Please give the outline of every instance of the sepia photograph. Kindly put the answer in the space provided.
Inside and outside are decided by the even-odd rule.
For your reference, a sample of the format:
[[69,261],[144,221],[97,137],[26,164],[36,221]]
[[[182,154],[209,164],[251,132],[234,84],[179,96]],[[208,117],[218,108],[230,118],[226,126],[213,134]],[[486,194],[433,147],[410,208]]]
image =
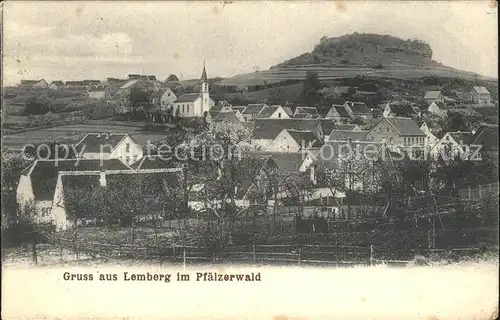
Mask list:
[[498,121],[498,12],[496,0],[454,1],[7,1],[1,2],[1,127],[1,197],[2,319],[334,319],[496,319],[498,315],[499,230]]

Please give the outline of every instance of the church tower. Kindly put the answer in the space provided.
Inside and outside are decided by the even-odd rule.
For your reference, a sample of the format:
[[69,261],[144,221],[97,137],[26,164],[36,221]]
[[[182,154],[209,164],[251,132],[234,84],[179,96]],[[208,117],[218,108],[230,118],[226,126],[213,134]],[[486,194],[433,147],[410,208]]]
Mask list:
[[203,115],[205,111],[208,112],[210,108],[209,86],[205,65],[205,63],[204,65],[201,77],[201,90],[200,94],[201,98],[201,108],[202,106],[201,114]]

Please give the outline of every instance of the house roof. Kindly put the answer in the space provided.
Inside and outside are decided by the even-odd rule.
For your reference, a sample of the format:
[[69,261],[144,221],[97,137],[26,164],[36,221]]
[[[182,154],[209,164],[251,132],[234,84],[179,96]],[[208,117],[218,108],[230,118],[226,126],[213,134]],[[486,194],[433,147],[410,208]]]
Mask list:
[[483,124],[476,132],[473,137],[473,144],[477,145],[481,145],[485,150],[498,151],[498,142],[499,144],[498,132],[499,128],[498,125]]
[[24,85],[32,85],[37,83],[43,80],[43,79],[39,80],[21,80],[21,84]]
[[316,132],[320,127],[320,123],[319,119],[256,119],[254,126],[254,139],[273,139],[284,129],[288,129],[306,131],[311,131]]
[[307,153],[301,152],[254,152],[253,154],[254,156],[269,157],[272,159],[277,166],[279,170],[285,173],[289,173],[298,172],[301,166],[305,159],[305,154]]
[[328,141],[345,141],[349,140],[356,141],[362,141],[366,140],[366,136],[368,132],[369,131],[362,131],[342,130],[332,130],[328,138]]
[[88,84],[83,81],[66,81],[65,84],[67,86],[85,86]]
[[50,84],[60,85],[64,85],[64,83],[63,82],[59,80],[60,81],[54,81]]
[[351,109],[354,115],[355,114],[369,114],[371,113],[370,110],[366,104],[367,103],[361,102],[346,102]]
[[[395,117],[393,118],[384,118],[379,121],[387,121],[403,136],[425,136],[425,134],[412,119],[408,118]],[[371,129],[373,130],[378,126],[376,125]]]
[[293,118],[298,119],[310,119],[317,118],[320,116],[312,116],[311,114],[303,113],[298,113],[293,116]]
[[349,113],[346,109],[344,105],[332,105],[332,108],[335,108],[336,112],[338,113],[341,118],[350,118],[350,114]]
[[179,165],[173,160],[171,156],[151,155],[146,155],[138,161],[130,166],[131,168],[136,170],[153,169],[160,169],[175,168]]
[[410,117],[413,113],[414,115],[415,111],[413,107],[411,105],[407,104],[389,104],[389,107],[391,111],[391,113],[393,113],[398,117]]
[[456,142],[460,144],[461,142],[465,145],[468,145],[472,143],[473,141],[473,136],[471,132],[463,132],[457,131],[459,132],[448,132],[448,133]]
[[30,167],[24,170],[23,175],[29,175],[30,177],[35,200],[52,200],[54,195],[55,185],[56,187],[58,173],[61,171],[89,171],[112,170],[130,170],[131,168],[118,159],[105,159],[101,160],[97,159],[72,159],[64,160],[58,159],[58,161],[54,160],[38,160]]
[[245,109],[243,112],[243,114],[258,114],[262,111],[265,106],[268,106],[265,104],[249,104]]
[[116,148],[116,146],[129,134],[119,134],[97,133],[89,133],[76,145],[76,149],[80,152],[81,148],[85,147],[84,152],[93,153],[101,153],[101,146],[104,151],[110,152]]
[[295,111],[295,115],[300,114],[308,114],[312,116],[312,117],[316,117],[320,115],[319,114],[316,108],[317,107],[306,107],[298,106]]
[[483,86],[473,86],[473,89],[476,93],[481,94],[490,94],[490,92]]
[[441,91],[427,91],[424,97],[424,99],[438,99],[441,94]]
[[303,131],[287,129],[286,130],[299,145],[302,146],[304,145],[310,148],[319,148],[323,145],[323,141],[321,141],[315,133],[311,131]]
[[289,117],[292,117],[293,116],[293,112],[290,106],[283,106],[284,111],[288,114]]
[[322,128],[323,132],[325,135],[329,135],[331,131],[335,128],[336,125],[335,122],[329,119],[321,119],[320,121]]
[[356,124],[334,124],[333,130],[345,130],[352,131],[356,130],[358,131],[360,130],[358,125]]
[[198,93],[185,93],[187,94],[182,94],[179,98],[174,101],[174,103],[187,103],[196,101],[200,96],[200,94]]
[[90,92],[103,92],[106,90],[103,88],[93,88],[88,91]]
[[230,111],[228,112],[219,112],[213,119],[213,121],[217,122],[218,121],[240,122],[241,122],[240,118],[238,118],[237,113],[239,111]]
[[137,84],[139,84],[144,87],[146,86],[138,79],[133,79],[128,81],[119,88],[121,89],[125,89],[129,88],[134,85]]
[[260,119],[269,118],[274,112],[280,108],[280,106],[265,106],[256,117],[256,119]]
[[448,108],[445,103],[441,102],[435,101],[431,103],[435,104],[440,110],[448,110]]
[[232,106],[232,109],[235,111],[240,111],[238,112],[243,113],[244,109],[247,107],[245,106]]

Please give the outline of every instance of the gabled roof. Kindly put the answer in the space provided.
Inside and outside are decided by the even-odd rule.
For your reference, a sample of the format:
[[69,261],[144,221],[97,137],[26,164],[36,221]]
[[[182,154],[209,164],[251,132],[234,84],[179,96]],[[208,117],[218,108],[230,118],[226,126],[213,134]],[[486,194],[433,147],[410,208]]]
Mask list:
[[182,94],[179,98],[174,101],[174,103],[187,103],[196,101],[200,96],[200,94],[198,93],[185,93],[187,94]]
[[448,110],[448,108],[445,103],[436,101],[432,102],[432,104],[434,104],[441,110]]
[[334,108],[341,118],[350,118],[350,114],[349,113],[346,109],[344,105],[332,105],[332,108]]
[[37,83],[43,80],[43,79],[39,80],[21,80],[21,84],[24,85],[32,85]]
[[370,110],[364,102],[346,102],[346,103],[351,109],[354,115],[361,114],[371,114]]
[[265,106],[268,106],[265,104],[249,104],[245,109],[243,112],[243,114],[258,114],[263,110]]
[[460,144],[461,142],[465,145],[467,145],[471,144],[473,140],[473,136],[471,132],[463,132],[457,131],[459,132],[448,132],[447,134],[451,136],[455,141],[456,142]]
[[280,106],[265,106],[256,117],[256,119],[262,119],[269,118],[274,112],[280,108]]
[[243,112],[246,107],[247,106],[232,106],[231,108],[235,111],[239,111],[240,113],[244,113]]
[[254,126],[254,139],[270,139],[274,140],[279,133],[284,129],[288,129],[306,131],[310,131],[317,132],[320,127],[320,123],[319,119],[256,119]]
[[320,121],[322,128],[323,132],[325,135],[329,135],[331,131],[335,128],[336,125],[334,121],[329,119],[321,119]]
[[485,150],[490,151],[498,151],[498,142],[499,144],[498,132],[499,128],[498,125],[483,124],[476,132],[473,137],[473,144],[477,145],[481,145]]
[[334,124],[333,130],[340,130],[357,131],[361,131],[358,125],[356,124]]
[[438,99],[441,94],[441,91],[427,91],[424,97],[424,99]]
[[153,169],[160,169],[175,168],[179,165],[172,159],[172,156],[164,155],[166,156],[156,155],[146,155],[140,160],[135,163],[131,165],[131,168],[136,170]]
[[332,130],[328,138],[328,141],[346,141],[350,140],[355,141],[365,141],[368,131],[362,131],[340,130]]
[[[408,118],[405,118],[395,117],[393,118],[382,118],[379,122],[380,124],[380,121],[387,121],[392,126],[403,136],[425,136],[425,134],[412,119]],[[373,130],[378,126],[376,125],[371,129]]]
[[473,89],[472,90],[479,94],[490,94],[490,92],[483,86],[473,86]]
[[293,112],[290,106],[282,106],[284,110],[288,115],[290,117],[294,116],[293,115]]
[[391,111],[391,113],[393,113],[398,117],[410,117],[413,113],[414,115],[415,111],[413,107],[411,105],[407,104],[389,104],[389,107]]
[[297,130],[285,129],[290,135],[297,143],[300,147],[305,146],[309,148],[319,148],[323,145],[323,141],[321,141],[315,133],[311,131],[301,131]]
[[[112,152],[116,147],[128,134],[119,134],[97,133],[88,133],[75,147],[80,153],[82,149],[85,146],[84,153],[100,153],[101,147],[102,147],[104,152]],[[133,141],[131,137],[129,138]]]
[[239,111],[230,111],[228,112],[219,112],[212,120],[215,122],[223,121],[234,122],[242,122],[237,113]]
[[310,119],[317,118],[320,116],[314,116],[314,118],[311,114],[303,113],[298,113],[300,114],[295,114],[293,117],[293,118],[298,119]]
[[60,81],[54,81],[50,84],[59,85],[64,85],[64,83],[63,82],[59,80]]
[[134,79],[127,82],[119,88],[121,89],[125,89],[129,88],[134,85],[138,84],[143,87],[145,87],[145,85],[138,79]]
[[319,115],[318,111],[317,111],[316,107],[308,107],[298,106],[295,110],[295,115],[302,114],[307,114],[312,116],[313,117],[318,117]]
[[250,156],[256,157],[271,158],[277,166],[279,170],[285,173],[291,173],[298,172],[301,166],[305,159],[307,153],[303,152],[253,152]]
[[63,160],[60,159],[56,160],[38,160],[27,170],[23,172],[23,175],[29,175],[31,182],[34,195],[36,201],[47,200],[52,200],[53,198],[58,175],[59,171],[89,171],[112,170],[131,170],[131,168],[118,159],[105,159],[101,160],[97,159],[73,159]]

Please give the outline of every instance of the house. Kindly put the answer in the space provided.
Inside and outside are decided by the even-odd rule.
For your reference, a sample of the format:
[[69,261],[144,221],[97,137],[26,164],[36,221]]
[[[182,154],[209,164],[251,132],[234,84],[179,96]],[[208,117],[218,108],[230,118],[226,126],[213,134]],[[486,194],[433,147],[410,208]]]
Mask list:
[[334,89],[334,93],[335,93],[341,96],[345,96],[348,95],[350,90],[353,92],[356,92],[356,89],[348,86],[335,86]]
[[429,106],[427,111],[430,113],[437,115],[441,117],[446,117],[448,114],[448,108],[444,102],[433,101]]
[[59,80],[60,81],[55,81],[51,82],[49,86],[47,87],[51,90],[59,90],[64,89],[64,84],[63,82]]
[[107,89],[101,88],[93,88],[89,90],[88,93],[89,98],[103,100],[107,99],[109,95],[109,91]]
[[173,91],[169,88],[167,87],[155,92],[152,92],[150,98],[150,104],[158,108],[158,110],[165,111],[169,108],[173,106],[173,103],[177,98]]
[[245,121],[251,121],[255,120],[257,116],[267,105],[265,104],[251,104],[247,105],[242,114],[245,119]]
[[120,87],[121,92],[122,91],[136,89],[134,88],[145,90],[147,89],[147,86],[143,82],[138,79],[134,79],[128,81]]
[[416,115],[415,110],[410,104],[392,104],[388,103],[385,108],[383,112],[383,116],[386,117],[405,117],[409,118],[413,116],[414,115]]
[[[53,222],[58,230],[66,230],[79,223],[69,217],[79,216],[71,210],[77,210],[69,204],[72,200],[74,190],[78,190],[78,192],[83,192],[87,189],[89,193],[96,190],[100,192],[111,191],[119,196],[126,197],[133,196],[138,202],[149,196],[159,194],[166,194],[173,190],[182,188],[182,168],[169,168],[171,169],[139,170],[122,170],[108,171],[104,170],[59,172],[54,192],[50,214],[45,221]],[[163,212],[164,208],[162,204],[147,206],[152,215],[155,211],[158,213]],[[134,189],[133,193],[128,192],[124,186],[130,185],[134,185],[134,183],[141,186],[138,191]],[[180,200],[173,196],[173,201]]]
[[75,149],[79,158],[88,159],[119,159],[128,165],[129,165],[137,161],[143,157],[143,149],[127,134],[92,133],[89,133],[82,138],[82,140],[75,145]]
[[298,108],[297,106],[293,115],[294,118],[298,118],[302,117],[299,115],[307,115],[314,119],[320,117],[320,116],[316,108],[317,107],[308,107],[298,106]]
[[482,124],[474,133],[472,140],[471,146],[481,146],[480,153],[490,152],[494,154],[498,160],[498,142],[499,144],[498,129],[499,129],[498,125],[488,124]]
[[285,110],[279,105],[274,105],[272,106],[265,106],[261,111],[256,117],[255,119],[288,119],[290,118]]
[[344,106],[348,112],[351,116],[353,118],[371,119],[374,117],[373,116],[370,110],[366,104],[362,102],[354,102],[346,101],[344,105]]
[[233,111],[233,107],[228,102],[224,100],[225,101],[220,101],[212,107],[209,111],[209,113],[212,119],[216,117],[220,112],[229,112]]
[[239,111],[242,115],[244,110],[245,110],[246,106],[231,106],[231,109],[234,111]]
[[71,90],[77,90],[86,91],[90,89],[88,85],[85,82],[81,81],[66,81],[65,84],[65,88]]
[[46,80],[42,79],[38,80],[21,80],[21,86],[22,88],[31,89],[46,89],[48,88],[48,84]]
[[251,141],[252,145],[266,149],[284,129],[288,129],[302,131],[313,131],[319,139],[323,141],[324,137],[321,125],[320,119],[292,119],[256,119],[254,123],[253,134]]
[[209,110],[215,105],[215,102],[210,98],[209,93],[209,87],[207,75],[205,67],[204,67],[202,72],[201,81],[201,87],[199,93],[189,93],[181,95],[180,97],[173,102],[173,114],[180,117],[193,117],[200,118],[205,117],[209,114]]
[[433,102],[445,102],[444,97],[444,95],[440,92],[442,91],[427,91],[423,99],[424,99],[426,103],[430,104]]
[[360,131],[344,130],[332,130],[328,136],[326,137],[326,141],[364,141],[366,140],[367,132],[369,131],[364,131],[358,130]]
[[226,111],[224,112],[220,112],[213,118],[212,119],[213,122],[223,122],[240,123],[245,121],[244,117],[242,115],[239,111]]
[[464,158],[468,156],[469,152],[469,146],[473,141],[473,136],[471,132],[459,132],[447,132],[433,147],[430,152],[433,157],[436,158],[440,155],[445,159],[448,157],[454,157],[459,156]]
[[108,77],[105,82],[105,85],[109,87],[114,87],[118,88],[122,86],[129,81],[126,79],[110,78]]
[[311,131],[302,131],[290,129],[283,129],[277,136],[274,140],[268,147],[265,151],[276,152],[295,152],[312,149],[319,149],[323,145],[323,141],[319,139],[315,133]]
[[90,88],[102,88],[101,81],[99,80],[83,80],[83,84],[84,83]]
[[472,101],[477,104],[491,104],[492,102],[491,95],[489,91],[483,86],[473,86],[469,93],[469,100]]
[[38,159],[22,171],[20,177],[16,193],[17,200],[20,205],[32,201],[43,217],[50,216],[58,175],[60,171],[81,171],[120,170],[131,170],[131,168],[118,159],[58,159],[46,160]]
[[426,135],[425,141],[425,145],[427,148],[427,150],[429,150],[433,148],[436,143],[438,143],[439,139],[436,136],[431,130],[428,125],[424,122],[420,127],[421,131]]
[[426,135],[411,118],[382,117],[372,128],[366,135],[366,140],[376,142],[384,142],[390,145],[402,146],[403,147],[417,146],[424,147]]
[[325,118],[334,120],[338,122],[345,122],[351,119],[352,117],[351,115],[344,105],[332,105],[332,106],[328,112],[325,116]]

